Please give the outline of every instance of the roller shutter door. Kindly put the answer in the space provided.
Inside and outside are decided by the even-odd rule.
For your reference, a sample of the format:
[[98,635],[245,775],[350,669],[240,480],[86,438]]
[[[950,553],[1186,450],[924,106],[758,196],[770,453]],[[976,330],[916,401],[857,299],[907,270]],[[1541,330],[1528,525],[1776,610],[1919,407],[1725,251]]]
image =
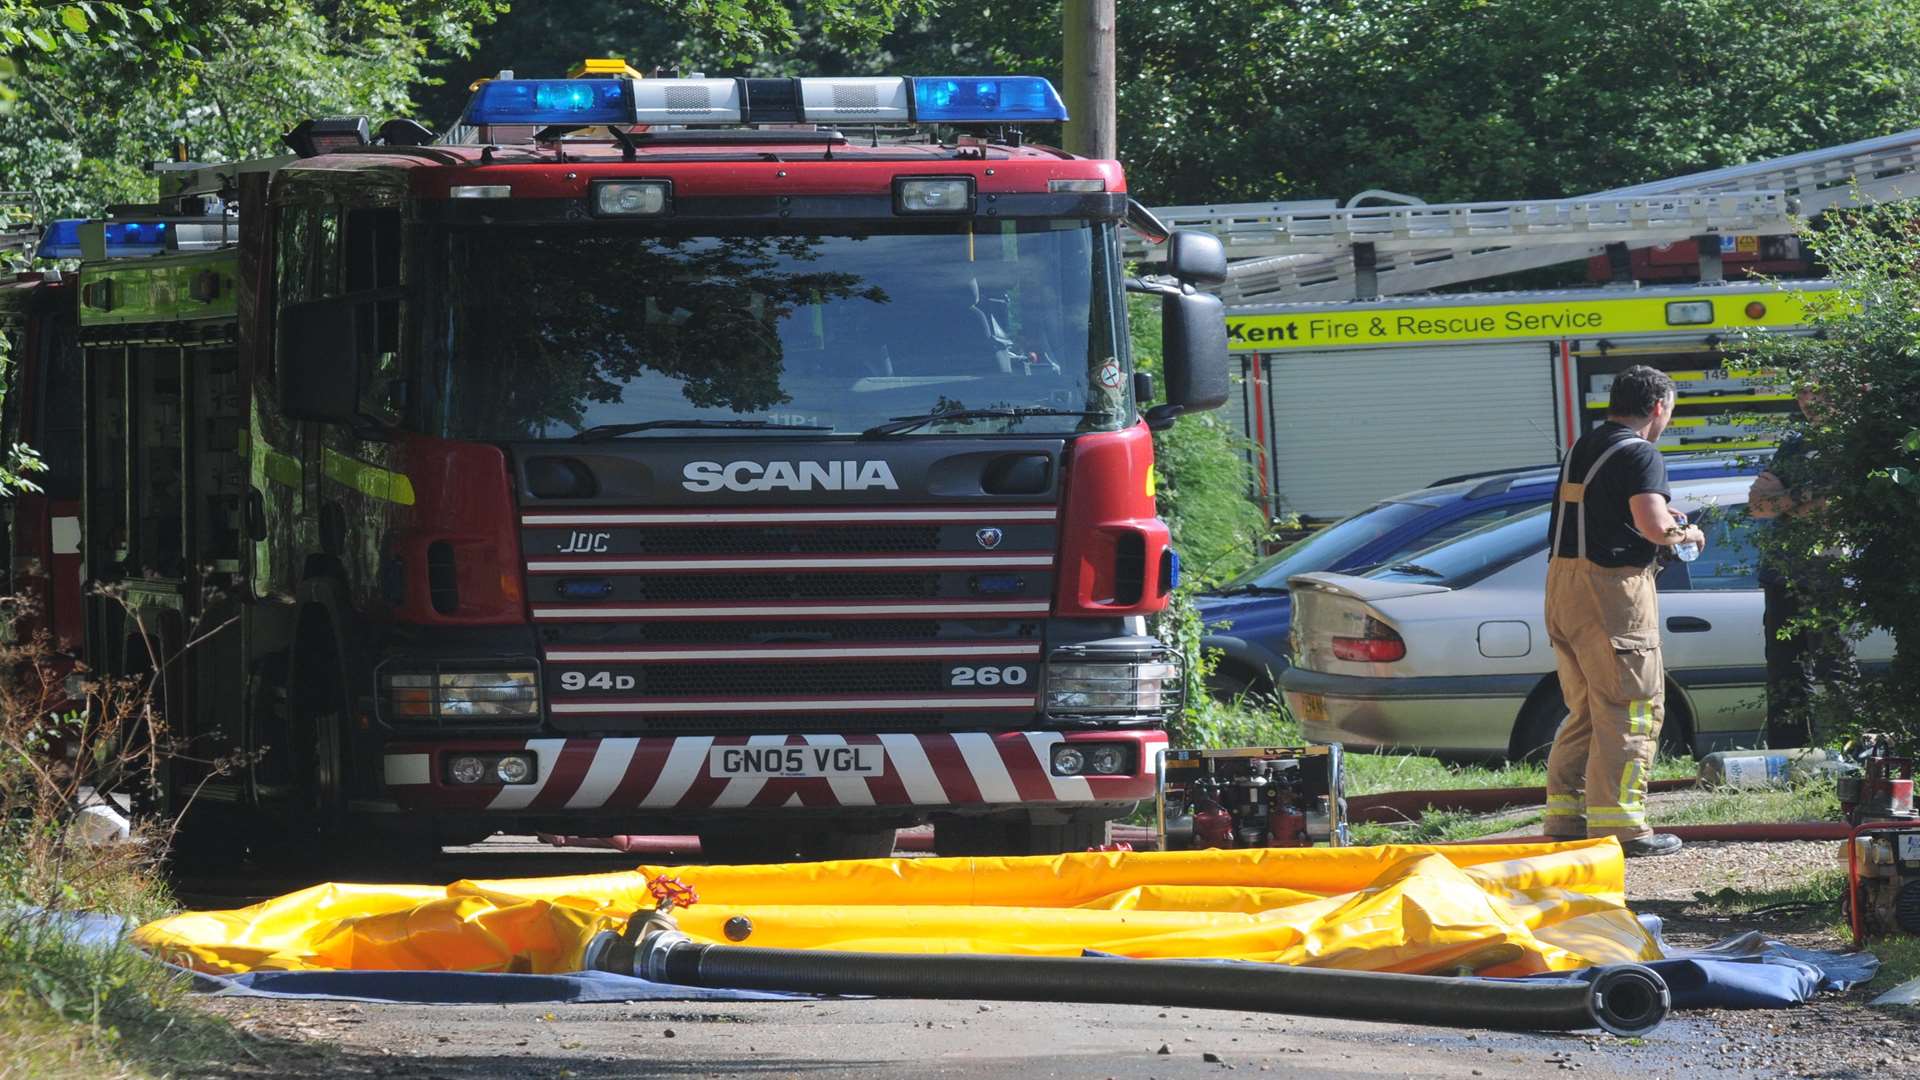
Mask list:
[[1283,509],[1316,518],[1342,517],[1379,500],[1453,475],[1551,463],[1557,459],[1552,347],[1544,342],[1515,344],[1401,348],[1328,353],[1268,354],[1268,394],[1275,488]]

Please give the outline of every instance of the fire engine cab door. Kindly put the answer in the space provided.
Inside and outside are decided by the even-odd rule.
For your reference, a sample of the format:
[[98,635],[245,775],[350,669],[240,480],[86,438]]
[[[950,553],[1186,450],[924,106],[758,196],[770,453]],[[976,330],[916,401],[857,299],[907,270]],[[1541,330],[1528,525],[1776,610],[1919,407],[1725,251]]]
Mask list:
[[1455,475],[1554,463],[1558,457],[1550,345],[1538,343],[1446,345],[1267,354],[1264,387],[1274,453],[1273,482],[1283,509],[1324,520],[1346,516],[1382,499]]

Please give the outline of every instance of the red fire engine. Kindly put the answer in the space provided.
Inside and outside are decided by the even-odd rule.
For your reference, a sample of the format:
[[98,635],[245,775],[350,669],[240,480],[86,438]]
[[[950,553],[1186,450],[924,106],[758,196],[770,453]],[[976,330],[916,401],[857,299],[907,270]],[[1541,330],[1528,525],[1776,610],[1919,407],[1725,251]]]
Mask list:
[[[20,369],[34,405],[21,430],[55,462],[45,506],[21,507],[15,559],[50,577],[52,624],[106,671],[139,671],[160,656],[164,708],[200,758],[258,759],[222,776],[176,761],[170,789],[197,789],[207,828],[226,838],[390,846],[463,842],[495,831],[694,832],[721,858],[885,854],[896,827],[932,820],[942,852],[1044,852],[1096,844],[1105,823],[1151,795],[1167,717],[1179,704],[1179,661],[1148,632],[1178,572],[1154,503],[1150,429],[1227,396],[1220,303],[1192,287],[1224,278],[1224,251],[1211,235],[1165,231],[1127,195],[1120,167],[1027,142],[1022,127],[1065,119],[1054,88],[1035,78],[635,78],[617,66],[573,78],[484,81],[459,126],[438,138],[411,121],[313,120],[288,134],[295,157],[227,165],[166,164],[154,213],[55,227],[53,252],[84,256],[76,279],[32,286],[41,328]],[[1165,317],[1164,402],[1128,354],[1126,290],[1159,293]],[[1117,234],[1127,224],[1166,240],[1166,278],[1126,279]],[[82,596],[81,580],[111,584],[119,597]]]

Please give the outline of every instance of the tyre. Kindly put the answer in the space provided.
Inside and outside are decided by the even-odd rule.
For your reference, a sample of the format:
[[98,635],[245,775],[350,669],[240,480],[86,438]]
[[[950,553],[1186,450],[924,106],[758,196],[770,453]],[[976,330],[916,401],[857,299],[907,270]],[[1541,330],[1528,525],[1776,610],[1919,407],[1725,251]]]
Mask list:
[[728,865],[743,865],[792,862],[798,858],[799,845],[797,837],[791,832],[772,829],[754,831],[729,829],[699,832],[703,862]]
[[1015,831],[1015,839],[1021,841],[1024,849],[1019,854],[1041,855],[1080,852],[1109,843],[1111,822],[1103,820],[1092,821],[1075,821],[1057,825],[1030,825]]
[[1208,674],[1206,681],[1208,692],[1215,701],[1230,704],[1241,700],[1261,689],[1260,683],[1244,670],[1232,668],[1220,668]]
[[993,818],[958,818],[936,822],[934,847],[937,855],[951,857],[990,856],[1011,853],[1012,841],[1009,823]]
[[942,856],[999,856],[1044,855],[1078,852],[1107,843],[1110,833],[1109,824],[1106,820],[1080,821],[1045,825],[991,818],[942,821],[935,826],[935,851]]
[[[1556,681],[1534,696],[1522,710],[1516,725],[1509,756],[1513,761],[1544,762],[1548,756],[1556,733],[1568,715],[1568,709]],[[1671,756],[1692,756],[1688,722],[1683,709],[1669,704],[1661,732],[1659,752]],[[1668,699],[1672,703],[1675,695],[1669,690]]]
[[798,845],[800,856],[807,860],[874,859],[891,857],[895,851],[896,829],[833,829],[803,834]]

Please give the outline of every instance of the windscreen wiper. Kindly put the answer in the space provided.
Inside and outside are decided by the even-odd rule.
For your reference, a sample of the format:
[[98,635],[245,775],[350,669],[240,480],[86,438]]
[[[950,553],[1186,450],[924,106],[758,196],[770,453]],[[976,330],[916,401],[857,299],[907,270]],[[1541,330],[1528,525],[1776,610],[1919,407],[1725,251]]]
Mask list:
[[869,428],[862,432],[862,437],[878,437],[904,433],[934,423],[951,420],[992,419],[1015,419],[1033,416],[1071,416],[1085,418],[1104,417],[1110,413],[1103,411],[1065,410],[1035,407],[1029,408],[996,409],[990,408],[935,411],[917,415],[892,418],[888,421]]
[[728,429],[831,430],[827,425],[800,424],[746,419],[658,419],[641,422],[600,425],[586,428],[570,438],[574,441],[594,441],[619,437],[627,434],[656,429]]
[[1286,595],[1290,590],[1286,588],[1259,584],[1250,583],[1234,586],[1224,587],[1213,591],[1212,595],[1226,596],[1241,595]]
[[1392,565],[1388,569],[1393,572],[1410,574],[1418,576],[1441,578],[1447,576],[1440,572],[1416,563],[1406,562]]

